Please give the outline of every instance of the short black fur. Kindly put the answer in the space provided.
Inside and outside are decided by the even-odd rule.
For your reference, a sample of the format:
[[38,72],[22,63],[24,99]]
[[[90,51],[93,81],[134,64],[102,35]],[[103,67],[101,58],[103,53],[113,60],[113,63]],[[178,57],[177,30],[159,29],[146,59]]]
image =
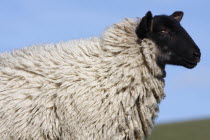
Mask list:
[[200,50],[193,40],[185,30],[180,24],[180,22],[183,16],[183,12],[179,11],[175,12],[171,15],[170,16],[162,15],[158,15],[153,17],[151,12],[149,11],[142,19],[140,23],[136,29],[136,33],[139,39],[143,39],[146,38],[152,40],[158,47],[159,51],[158,60],[157,60],[159,65],[165,68],[165,64],[179,65],[188,68],[194,68],[200,60],[201,55]]

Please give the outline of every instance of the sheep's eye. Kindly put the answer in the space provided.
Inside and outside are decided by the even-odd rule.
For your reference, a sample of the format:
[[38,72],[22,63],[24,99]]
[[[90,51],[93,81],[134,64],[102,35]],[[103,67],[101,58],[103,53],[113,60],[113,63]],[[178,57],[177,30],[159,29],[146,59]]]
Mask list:
[[161,30],[160,33],[168,33],[168,30],[165,28]]

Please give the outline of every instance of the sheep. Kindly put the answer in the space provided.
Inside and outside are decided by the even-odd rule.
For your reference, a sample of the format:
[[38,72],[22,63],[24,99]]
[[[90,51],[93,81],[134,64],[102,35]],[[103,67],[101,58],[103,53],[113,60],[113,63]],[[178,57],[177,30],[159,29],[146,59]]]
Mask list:
[[95,37],[87,39],[28,47],[10,52],[0,54],[0,134],[1,140],[87,140],[107,140],[111,139],[122,140],[122,139],[141,140],[146,139],[151,133],[154,123],[154,119],[157,117],[159,109],[158,105],[165,96],[164,89],[165,65],[170,64],[183,66],[187,68],[192,68],[196,66],[200,59],[201,54],[199,49],[191,38],[179,23],[183,16],[183,12],[178,11],[169,16],[163,15],[153,16],[150,11],[141,19],[127,19],[106,29],[101,37]]

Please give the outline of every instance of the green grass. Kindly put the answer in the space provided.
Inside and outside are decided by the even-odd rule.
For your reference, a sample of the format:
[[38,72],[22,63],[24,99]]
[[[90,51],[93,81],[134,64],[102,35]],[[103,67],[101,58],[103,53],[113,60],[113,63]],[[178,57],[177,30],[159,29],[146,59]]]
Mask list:
[[210,140],[210,119],[208,120],[202,120],[185,122],[168,124],[157,125],[154,129],[151,136],[150,136],[148,140]]

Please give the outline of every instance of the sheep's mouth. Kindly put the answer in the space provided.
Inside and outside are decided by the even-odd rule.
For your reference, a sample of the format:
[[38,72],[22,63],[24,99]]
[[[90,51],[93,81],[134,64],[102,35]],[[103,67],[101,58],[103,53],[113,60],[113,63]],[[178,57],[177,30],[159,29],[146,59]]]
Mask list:
[[193,61],[188,59],[183,59],[183,63],[185,67],[190,69],[194,68],[197,64],[197,61]]

